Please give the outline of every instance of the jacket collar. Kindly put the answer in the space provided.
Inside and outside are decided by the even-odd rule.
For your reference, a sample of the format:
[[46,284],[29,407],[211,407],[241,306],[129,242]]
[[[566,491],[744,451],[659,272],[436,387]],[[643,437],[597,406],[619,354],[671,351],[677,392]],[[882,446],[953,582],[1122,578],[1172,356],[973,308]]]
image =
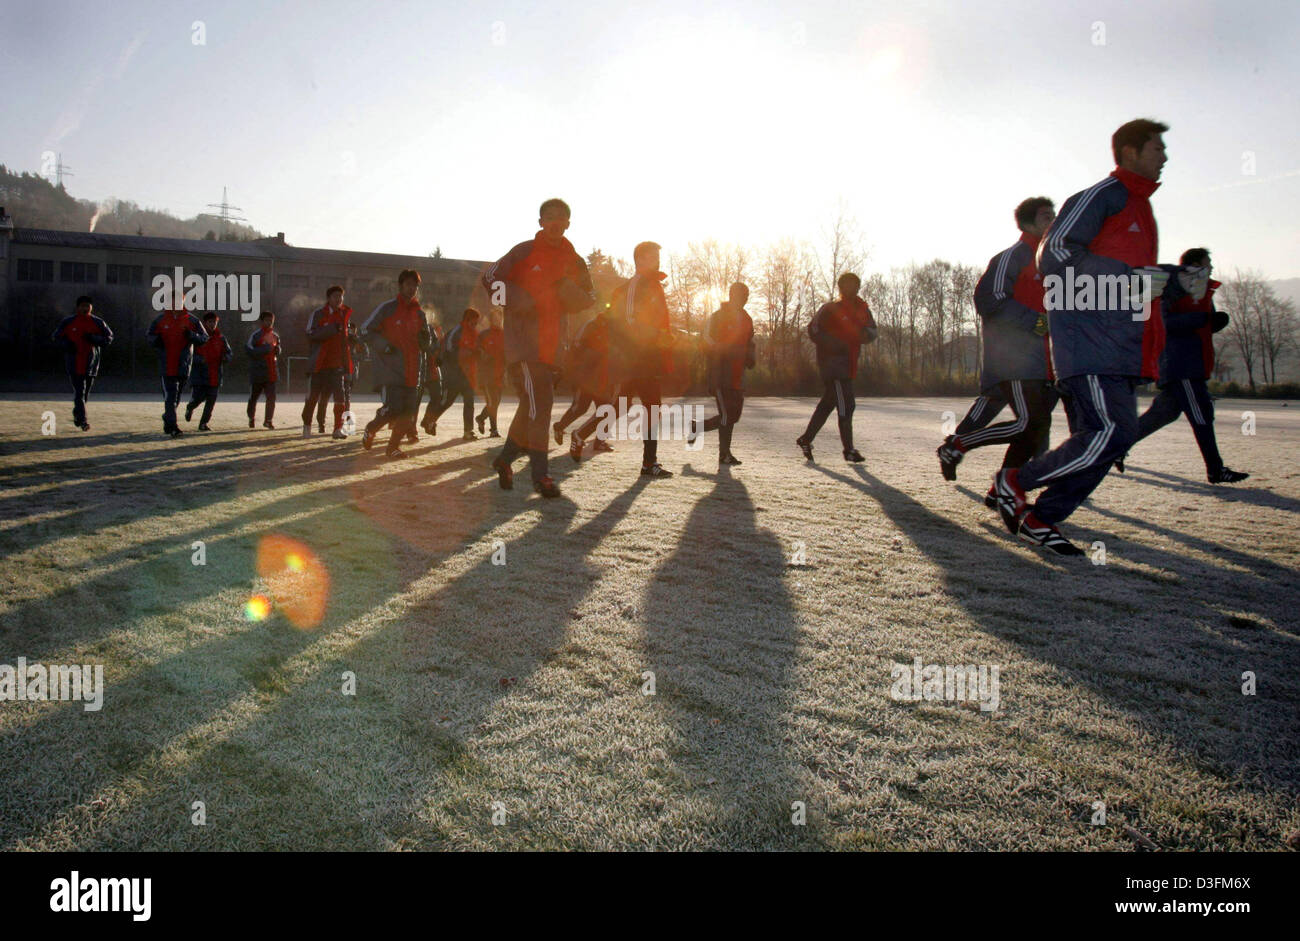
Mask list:
[[1110,175],[1119,180],[1131,192],[1144,197],[1149,197],[1159,188],[1160,183],[1142,176],[1124,168],[1117,167]]
[[1021,231],[1019,241],[1027,245],[1032,249],[1036,249],[1041,240],[1041,236],[1035,236],[1030,233]]

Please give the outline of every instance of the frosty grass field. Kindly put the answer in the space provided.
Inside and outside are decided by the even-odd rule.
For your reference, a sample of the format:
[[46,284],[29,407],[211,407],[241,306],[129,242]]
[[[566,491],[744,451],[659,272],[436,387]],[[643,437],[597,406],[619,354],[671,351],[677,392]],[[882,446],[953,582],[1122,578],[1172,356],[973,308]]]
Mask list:
[[[92,398],[88,434],[73,429],[65,395],[0,401],[0,551],[4,559],[0,663],[103,664],[106,688],[100,712],[67,702],[0,702],[0,849],[697,849],[1280,849],[1300,824],[1300,468],[1300,408],[1275,402],[1219,401],[1218,433],[1227,464],[1254,474],[1244,485],[1211,488],[1185,420],[1146,440],[1062,529],[1090,555],[1064,560],[1014,541],[980,501],[1001,451],[976,451],[945,484],[935,458],[942,412],[966,407],[960,399],[861,399],[855,422],[864,466],[842,462],[832,419],[818,440],[818,464],[806,465],[793,445],[812,400],[750,399],[732,446],[744,465],[719,475],[713,435],[698,452],[665,442],[660,458],[676,478],[644,483],[634,441],[576,467],[559,447],[551,451],[562,500],[542,502],[518,464],[516,490],[503,494],[486,462],[499,441],[459,442],[456,410],[400,464],[327,437],[299,440],[299,401],[281,400],[278,431],[247,430],[239,389],[224,392],[209,433],[163,440],[156,397]],[[997,665],[1001,690],[996,711],[972,703],[893,700],[891,664]],[[256,613],[258,547],[268,535],[302,544],[314,594]],[[316,626],[293,625],[294,604],[324,606]],[[44,410],[57,414],[58,434],[40,434]],[[1255,435],[1241,433],[1244,410],[1256,412]],[[1242,694],[1245,672],[1255,674],[1256,695]]]

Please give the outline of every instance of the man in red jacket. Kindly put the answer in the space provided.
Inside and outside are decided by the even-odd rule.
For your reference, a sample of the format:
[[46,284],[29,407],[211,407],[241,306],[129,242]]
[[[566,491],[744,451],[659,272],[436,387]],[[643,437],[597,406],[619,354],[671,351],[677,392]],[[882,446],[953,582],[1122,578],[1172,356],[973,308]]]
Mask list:
[[497,421],[497,414],[503,390],[505,371],[503,316],[500,308],[493,308],[489,315],[490,326],[479,334],[480,351],[482,358],[482,378],[485,401],[484,409],[477,415],[477,424],[480,435],[485,432],[485,422],[490,422],[491,438],[500,437]]
[[1242,482],[1250,474],[1226,468],[1219,452],[1214,427],[1214,409],[1206,383],[1214,371],[1213,334],[1225,328],[1229,321],[1229,314],[1216,310],[1213,299],[1220,282],[1211,279],[1212,266],[1208,249],[1194,248],[1185,252],[1179,260],[1185,271],[1178,276],[1190,292],[1172,304],[1165,314],[1167,342],[1160,359],[1159,391],[1149,407],[1140,417],[1137,440],[1141,440],[1185,414],[1191,425],[1205,464],[1208,482],[1213,484]]
[[567,315],[585,310],[595,302],[594,291],[588,268],[564,234],[570,226],[571,210],[562,199],[547,199],[539,208],[539,230],[533,239],[518,244],[485,271],[481,280],[491,304],[504,307],[504,343],[507,371],[521,400],[500,453],[491,461],[502,489],[513,489],[513,461],[523,454],[528,454],[534,489],[546,499],[561,495],[549,473],[548,454],[551,410],[553,404],[555,375]]
[[93,314],[93,302],[89,296],[81,296],[76,301],[75,314],[63,320],[52,334],[52,341],[62,344],[65,352],[65,366],[74,391],[73,419],[76,426],[85,432],[90,429],[86,413],[86,402],[99,368],[102,348],[112,343],[113,335],[106,322]]
[[422,362],[431,345],[431,335],[426,316],[417,299],[421,278],[417,271],[406,269],[399,274],[397,297],[378,306],[365,323],[361,334],[368,337],[374,363],[374,385],[383,395],[383,404],[365,430],[362,441],[363,448],[370,450],[378,432],[391,422],[391,433],[385,455],[391,459],[407,457],[399,446],[405,436],[413,434],[418,416]]
[[628,352],[620,389],[629,403],[635,395],[648,414],[644,431],[641,475],[654,479],[664,479],[674,476],[657,461],[658,429],[655,419],[662,403],[662,379],[673,372],[672,337],[666,299],[662,283],[667,276],[659,270],[661,246],[648,240],[637,245],[634,250],[635,274],[615,290],[610,301],[615,331],[626,339],[623,345]]
[[441,343],[442,394],[436,409],[426,410],[423,427],[432,434],[437,421],[458,397],[462,398],[463,440],[476,440],[473,429],[474,415],[474,394],[478,384],[479,336],[478,325],[481,312],[471,307],[464,310],[460,323],[447,332]]
[[[334,399],[334,418],[333,439],[342,439],[346,437],[342,429],[346,398],[343,391],[343,379],[352,369],[349,329],[352,310],[343,303],[344,291],[343,286],[333,285],[327,289],[326,304],[309,315],[306,331],[311,343],[308,368],[310,377],[309,390],[302,414],[302,437],[311,437],[312,414],[320,401],[322,420],[325,401],[332,395]],[[324,433],[323,419],[320,424],[320,432]]]
[[203,409],[198,427],[200,431],[210,431],[209,422],[218,396],[224,365],[232,359],[233,354],[229,342],[220,331],[218,313],[209,312],[203,315],[203,325],[209,339],[195,350],[196,357],[191,373],[192,397],[185,410],[185,420],[190,421],[196,408],[202,403]]
[[818,365],[825,391],[814,410],[805,432],[796,441],[806,459],[813,460],[812,443],[831,411],[836,411],[843,454],[846,461],[860,463],[865,459],[854,447],[852,423],[855,401],[852,383],[856,375],[861,346],[877,339],[877,327],[866,301],[858,296],[861,284],[859,276],[845,272],[836,281],[841,298],[823,305],[809,323],[808,332],[816,347]]
[[274,430],[273,418],[276,402],[276,391],[278,379],[278,362],[281,352],[280,338],[274,330],[275,314],[270,311],[263,311],[259,317],[259,325],[250,335],[245,345],[245,351],[249,358],[250,395],[246,410],[250,429],[255,427],[256,404],[260,396],[265,395],[265,406],[264,427]]
[[754,333],[752,319],[744,307],[749,297],[749,288],[739,281],[729,287],[729,299],[709,318],[707,346],[708,383],[718,408],[718,413],[704,422],[698,429],[693,427],[687,443],[693,443],[695,434],[715,430],[719,431],[719,465],[736,465],[743,463],[731,453],[732,433],[741,416],[744,402],[743,371],[755,365]]
[[178,294],[175,309],[165,311],[154,320],[148,330],[148,336],[159,352],[165,399],[164,421],[164,433],[175,439],[183,434],[177,422],[177,407],[184,384],[189,375],[193,349],[207,341],[207,336],[197,318],[184,309],[183,299]]

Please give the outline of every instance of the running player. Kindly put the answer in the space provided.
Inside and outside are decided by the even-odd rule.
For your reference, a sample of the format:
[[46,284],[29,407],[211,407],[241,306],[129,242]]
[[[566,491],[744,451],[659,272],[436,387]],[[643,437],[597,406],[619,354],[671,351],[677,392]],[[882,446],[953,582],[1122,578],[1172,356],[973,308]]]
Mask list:
[[[1051,413],[1059,397],[1053,383],[1047,323],[1043,303],[1043,283],[1034,259],[1038,244],[1055,217],[1052,201],[1043,196],[1023,200],[1014,211],[1021,234],[1018,242],[993,257],[975,290],[974,305],[983,322],[982,392],[993,392],[1011,405],[1015,420],[949,436],[937,451],[944,479],[956,480],[956,468],[968,450],[1000,443],[1008,444],[1002,467],[1018,467],[1035,454],[1050,435]],[[991,507],[997,505],[992,490],[985,502]]]
[[747,285],[735,282],[729,288],[729,298],[710,318],[708,329],[708,383],[718,408],[718,414],[707,419],[687,440],[692,444],[696,433],[715,430],[719,431],[719,465],[738,465],[743,463],[731,453],[731,441],[735,424],[739,421],[744,404],[743,371],[755,365],[754,333],[752,319],[744,308],[749,296]]
[[513,488],[513,461],[523,454],[528,456],[534,489],[546,499],[561,495],[549,473],[548,448],[555,373],[557,367],[565,316],[589,308],[594,301],[594,291],[588,268],[564,234],[570,226],[571,210],[562,199],[547,199],[539,208],[539,230],[531,240],[520,243],[487,269],[481,279],[492,304],[504,307],[504,343],[507,371],[521,401],[507,433],[507,441],[492,463],[502,489]]
[[265,394],[265,408],[264,427],[274,430],[273,418],[276,402],[276,388],[278,380],[278,361],[281,351],[281,340],[274,330],[274,313],[265,310],[259,317],[259,326],[251,334],[244,348],[250,359],[249,371],[250,395],[247,406],[248,428],[254,428],[256,407],[259,396]]
[[659,270],[661,246],[647,240],[634,248],[634,276],[616,288],[611,299],[614,331],[623,335],[628,352],[621,390],[629,402],[635,396],[647,412],[648,417],[643,433],[643,455],[640,475],[654,479],[664,479],[674,476],[657,461],[658,437],[657,417],[662,401],[662,379],[673,372],[672,336],[665,294],[662,283],[667,276]]
[[103,319],[93,314],[93,300],[84,295],[76,299],[74,315],[63,319],[53,333],[51,340],[62,345],[65,353],[65,366],[74,394],[73,418],[75,426],[84,431],[89,431],[86,403],[99,369],[102,348],[112,343],[114,334]]
[[312,345],[309,360],[309,390],[302,414],[302,437],[311,437],[311,425],[313,413],[319,405],[318,426],[320,433],[324,433],[324,403],[332,396],[334,400],[334,414],[333,439],[342,439],[346,437],[342,429],[346,398],[342,387],[345,374],[349,374],[352,369],[349,334],[352,309],[343,303],[344,289],[339,284],[327,288],[325,305],[312,312],[307,321],[306,331]]
[[[1117,167],[1108,177],[1069,198],[1039,246],[1038,266],[1045,279],[1059,278],[1066,288],[1057,296],[1052,283],[1045,286],[1055,372],[1071,403],[1071,436],[1057,448],[1018,467],[1005,467],[994,476],[999,513],[1008,529],[1035,545],[1069,556],[1083,554],[1057,528],[1095,489],[1116,459],[1125,454],[1139,434],[1135,386],[1158,376],[1157,360],[1165,342],[1161,297],[1173,301],[1183,293],[1174,279],[1165,293],[1170,271],[1157,266],[1158,237],[1150,202],[1165,163],[1164,124],[1141,118],[1119,127],[1111,139]],[[1141,299],[1100,290],[1100,278],[1120,276],[1125,283],[1136,273],[1146,285]],[[1092,304],[1075,304],[1074,291],[1081,284],[1091,284]],[[1045,486],[1045,491],[1031,506],[1026,493]]]
[[490,422],[490,437],[500,437],[497,421],[497,414],[502,395],[505,375],[504,332],[502,327],[503,317],[501,309],[493,307],[490,312],[488,328],[480,332],[479,342],[483,363],[482,375],[485,405],[477,417],[478,432],[485,434],[485,422]]
[[441,343],[442,395],[438,408],[431,415],[427,410],[424,419],[426,430],[432,432],[428,426],[435,425],[438,419],[458,398],[462,398],[463,440],[474,440],[478,437],[474,432],[474,396],[478,378],[478,327],[480,312],[471,306],[463,312],[460,323],[447,332]]
[[1165,314],[1167,341],[1160,362],[1159,391],[1146,412],[1140,416],[1137,440],[1141,440],[1185,414],[1192,428],[1206,467],[1208,481],[1213,484],[1241,482],[1250,475],[1225,467],[1218,449],[1214,427],[1214,410],[1206,382],[1213,373],[1214,357],[1213,334],[1225,328],[1230,320],[1227,313],[1217,311],[1212,300],[1220,282],[1211,279],[1212,266],[1208,249],[1194,248],[1183,253],[1180,262],[1186,270],[1178,276],[1189,293],[1172,304]]
[[823,305],[809,323],[808,332],[816,347],[818,366],[825,390],[812,415],[805,431],[796,441],[806,459],[813,460],[812,442],[832,410],[836,411],[843,454],[846,461],[860,463],[866,459],[854,448],[852,422],[855,400],[852,382],[856,376],[861,345],[876,340],[878,330],[866,301],[858,296],[861,284],[859,276],[845,272],[836,280],[841,298]]
[[177,409],[182,390],[190,371],[193,348],[208,341],[200,321],[184,309],[183,301],[178,293],[175,309],[166,310],[151,323],[147,335],[159,351],[164,393],[164,433],[174,438],[182,436],[177,419]]
[[398,274],[398,296],[379,305],[372,313],[362,328],[362,337],[368,337],[375,366],[374,388],[382,393],[383,403],[373,420],[366,426],[362,441],[363,449],[370,450],[377,434],[386,425],[391,425],[391,433],[385,454],[390,459],[406,458],[407,454],[399,449],[403,438],[414,431],[418,413],[422,353],[431,349],[431,335],[426,316],[417,299],[421,278],[418,272],[407,268]]
[[219,315],[215,312],[206,312],[201,322],[209,339],[195,349],[196,359],[191,374],[192,397],[185,410],[185,421],[190,421],[196,408],[203,406],[198,427],[200,431],[211,431],[209,423],[217,399],[225,364],[231,361],[233,354],[231,346],[219,328]]

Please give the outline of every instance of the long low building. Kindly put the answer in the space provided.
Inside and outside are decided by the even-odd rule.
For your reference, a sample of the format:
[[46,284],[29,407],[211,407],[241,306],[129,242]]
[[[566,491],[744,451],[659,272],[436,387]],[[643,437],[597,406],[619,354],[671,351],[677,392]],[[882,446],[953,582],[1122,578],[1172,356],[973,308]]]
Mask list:
[[[287,357],[305,357],[309,349],[304,327],[310,311],[323,304],[326,287],[339,283],[347,290],[346,302],[360,319],[396,292],[396,273],[407,267],[421,272],[421,303],[444,325],[455,324],[466,306],[483,306],[487,300],[477,282],[485,262],[290,246],[283,235],[242,242],[179,239],[20,228],[0,210],[0,387],[9,392],[46,388],[62,374],[62,354],[49,340],[59,321],[73,312],[76,297],[88,294],[117,337],[105,352],[101,374],[110,387],[135,388],[157,379],[157,355],[145,335],[155,316],[153,278],[180,269],[187,275],[257,278],[261,309],[274,311]],[[256,326],[231,308],[221,314],[222,330],[237,349]],[[288,361],[290,392],[303,389],[301,360]],[[231,366],[231,378],[246,376],[245,357],[237,355]]]

